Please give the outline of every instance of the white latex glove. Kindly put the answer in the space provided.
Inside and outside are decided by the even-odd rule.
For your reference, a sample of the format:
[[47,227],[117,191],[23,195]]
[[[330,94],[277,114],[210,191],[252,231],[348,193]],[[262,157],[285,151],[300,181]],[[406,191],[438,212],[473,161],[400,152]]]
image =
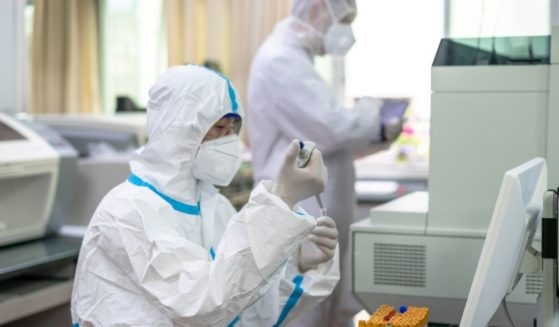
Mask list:
[[354,108],[357,109],[372,110],[379,113],[383,103],[383,100],[378,98],[374,98],[367,96],[363,96],[365,97],[361,97],[355,98],[354,103]]
[[290,145],[283,163],[274,181],[272,193],[279,197],[291,208],[299,202],[316,194],[323,193],[327,179],[327,174],[320,151],[316,149],[313,150],[312,155],[306,167],[302,168],[297,167],[296,160],[299,150],[299,140],[294,140]]
[[383,137],[383,141],[388,142],[392,142],[396,140],[399,136],[401,133],[403,129],[403,120],[401,119],[397,119],[393,121],[392,121],[387,124],[384,124],[382,128]]
[[334,257],[335,251],[338,242],[338,231],[334,220],[327,216],[317,218],[317,224],[306,239],[303,242],[300,247],[299,258],[299,271],[304,272],[317,267],[320,264],[329,261]]
[[353,110],[356,110],[359,115],[362,122],[366,122],[366,126],[370,126],[367,128],[370,133],[371,137],[371,141],[381,141],[383,137],[381,133],[381,121],[380,117],[381,109],[384,101],[380,99],[376,98],[366,97],[361,97],[356,99],[355,100]]

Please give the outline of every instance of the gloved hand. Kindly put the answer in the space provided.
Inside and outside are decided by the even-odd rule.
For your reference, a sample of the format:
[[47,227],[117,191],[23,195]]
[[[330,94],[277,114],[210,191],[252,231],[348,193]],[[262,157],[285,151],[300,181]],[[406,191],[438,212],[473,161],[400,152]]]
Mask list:
[[326,168],[323,162],[321,153],[318,149],[313,150],[311,157],[306,167],[302,168],[297,167],[296,160],[299,150],[299,140],[294,140],[290,145],[283,163],[274,181],[272,193],[279,197],[291,208],[299,202],[309,197],[324,191],[327,175]]
[[392,142],[396,140],[399,136],[401,133],[403,129],[403,120],[401,119],[396,119],[386,124],[383,124],[382,129],[382,138],[384,142]]
[[319,264],[326,262],[334,257],[336,247],[338,238],[338,231],[335,222],[332,218],[325,216],[316,219],[317,224],[313,230],[301,245],[300,248],[298,265],[301,272],[305,272],[316,267]]
[[376,112],[380,112],[383,102],[383,100],[379,98],[375,98],[368,96],[364,96],[362,97],[358,97],[354,99],[354,108],[357,109],[373,110]]

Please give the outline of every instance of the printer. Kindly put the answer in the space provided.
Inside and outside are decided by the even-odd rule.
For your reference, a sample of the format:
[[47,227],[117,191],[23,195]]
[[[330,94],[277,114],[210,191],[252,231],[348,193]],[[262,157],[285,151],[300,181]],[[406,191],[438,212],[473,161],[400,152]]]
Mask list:
[[124,113],[116,115],[108,115],[80,114],[68,115],[46,114],[34,116],[34,120],[42,123],[53,129],[61,135],[78,151],[79,157],[77,161],[76,182],[79,186],[74,193],[74,199],[68,209],[68,218],[61,231],[61,235],[82,237],[93,214],[101,200],[112,188],[126,180],[130,173],[129,162],[129,157],[132,151],[145,144],[147,138],[145,113]]
[[66,218],[67,207],[70,202],[75,179],[77,153],[71,145],[57,133],[46,126],[28,119],[15,117],[0,113],[0,246],[41,237],[50,232],[56,232],[63,224]]

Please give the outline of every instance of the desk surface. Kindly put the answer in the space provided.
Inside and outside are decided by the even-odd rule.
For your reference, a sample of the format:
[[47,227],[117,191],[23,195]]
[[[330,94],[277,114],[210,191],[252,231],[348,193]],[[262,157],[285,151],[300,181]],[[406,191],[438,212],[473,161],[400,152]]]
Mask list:
[[395,158],[397,154],[394,149],[391,148],[390,150],[384,151],[356,160],[355,163],[356,176],[358,180],[380,180],[403,181],[420,181],[425,182],[428,177],[429,166],[428,161],[398,162]]
[[44,238],[8,246],[0,247],[0,281],[28,272],[39,267],[56,264],[77,259],[81,244],[81,239],[56,236],[50,236]]

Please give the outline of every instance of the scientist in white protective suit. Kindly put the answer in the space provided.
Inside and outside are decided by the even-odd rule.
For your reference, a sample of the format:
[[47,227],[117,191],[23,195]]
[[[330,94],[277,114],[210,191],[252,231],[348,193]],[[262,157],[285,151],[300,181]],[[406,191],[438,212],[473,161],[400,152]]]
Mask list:
[[339,280],[339,268],[336,225],[330,217],[315,218],[302,211],[296,203],[323,190],[326,178],[326,173],[320,152],[314,151],[307,168],[298,168],[294,163],[300,147],[297,140],[285,146],[278,158],[282,167],[273,181],[264,181],[258,184],[251,194],[249,203],[237,214],[229,201],[212,185],[228,185],[241,164],[238,132],[243,114],[236,91],[225,77],[206,68],[192,65],[172,68],[162,74],[150,91],[147,113],[148,143],[135,154],[130,163],[131,174],[128,180],[117,186],[104,197],[90,223],[81,248],[72,296],[72,317],[75,326],[278,326],[287,324],[330,294]]
[[[253,169],[255,181],[271,179],[281,167],[281,150],[288,146],[294,137],[314,142],[323,155],[329,176],[329,181],[323,196],[327,214],[335,219],[340,235],[341,281],[334,294],[300,322],[299,326],[337,326],[351,323],[350,318],[362,308],[352,295],[350,289],[348,241],[350,224],[354,221],[356,201],[354,188],[355,174],[353,163],[356,154],[369,154],[387,148],[399,135],[402,129],[402,119],[394,120],[387,124],[381,123],[380,114],[382,102],[371,98],[361,98],[349,111],[337,103],[332,89],[319,75],[314,66],[313,57],[326,54],[344,56],[349,50],[355,41],[350,24],[356,16],[355,0],[294,0],[291,15],[279,22],[253,58],[248,84],[249,128],[250,146],[253,157]],[[311,214],[318,214],[319,208],[315,200],[311,198],[301,204]]]

